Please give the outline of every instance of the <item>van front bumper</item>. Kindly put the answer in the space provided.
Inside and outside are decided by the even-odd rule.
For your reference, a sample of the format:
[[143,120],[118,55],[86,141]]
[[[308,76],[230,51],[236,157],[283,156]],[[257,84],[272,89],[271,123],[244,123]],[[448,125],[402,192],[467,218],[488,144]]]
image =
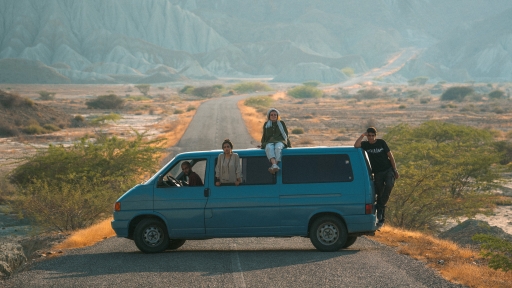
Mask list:
[[128,227],[129,221],[116,220],[112,220],[111,223],[112,228],[115,232],[118,238],[119,237],[124,237],[124,238],[128,237]]

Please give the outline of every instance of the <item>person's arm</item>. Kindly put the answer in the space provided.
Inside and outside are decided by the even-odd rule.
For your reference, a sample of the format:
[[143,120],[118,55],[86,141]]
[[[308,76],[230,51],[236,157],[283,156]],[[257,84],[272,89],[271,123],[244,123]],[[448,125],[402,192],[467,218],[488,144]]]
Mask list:
[[260,142],[262,143],[256,147],[260,148],[264,148],[266,144],[267,139],[265,126],[266,124],[266,122],[264,122],[263,126],[262,130],[263,129],[262,137]]
[[361,143],[363,139],[363,138],[367,136],[367,132],[364,132],[364,133],[360,135],[358,139],[355,141],[354,146],[355,148],[359,148],[361,147]]
[[396,163],[393,155],[391,151],[387,152],[387,155],[391,163],[392,168],[394,172],[395,178],[396,179],[397,179],[401,176],[398,173],[398,171],[396,167]]

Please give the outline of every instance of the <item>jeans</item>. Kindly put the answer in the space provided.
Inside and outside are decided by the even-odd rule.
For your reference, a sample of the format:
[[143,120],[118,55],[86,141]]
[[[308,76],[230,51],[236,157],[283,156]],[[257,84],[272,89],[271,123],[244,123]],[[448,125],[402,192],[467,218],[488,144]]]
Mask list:
[[388,170],[380,172],[374,173],[374,181],[377,199],[376,203],[377,209],[377,218],[380,222],[384,222],[385,218],[385,211],[386,205],[388,201],[392,190],[394,186],[395,178],[393,169],[389,168]]
[[281,154],[282,148],[283,150],[285,146],[283,143],[279,142],[275,143],[270,143],[266,144],[265,149],[266,154],[268,159],[275,158],[277,162],[280,162],[282,153]]

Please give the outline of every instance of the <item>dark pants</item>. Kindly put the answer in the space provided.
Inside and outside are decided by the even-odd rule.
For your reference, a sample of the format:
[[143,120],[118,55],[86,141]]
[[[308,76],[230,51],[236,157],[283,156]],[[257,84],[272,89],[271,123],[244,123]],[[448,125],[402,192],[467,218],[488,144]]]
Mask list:
[[385,218],[385,211],[386,205],[388,201],[392,190],[394,186],[395,178],[392,168],[385,171],[374,173],[374,181],[377,199],[376,203],[377,209],[377,218],[380,222],[384,222]]

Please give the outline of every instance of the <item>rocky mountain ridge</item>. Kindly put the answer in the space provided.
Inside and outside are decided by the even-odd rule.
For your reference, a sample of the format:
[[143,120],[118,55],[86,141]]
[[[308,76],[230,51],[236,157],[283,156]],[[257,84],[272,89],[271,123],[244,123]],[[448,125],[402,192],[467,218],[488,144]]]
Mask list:
[[[488,1],[475,0],[463,5],[455,1],[427,0],[377,0],[369,2],[352,0],[327,0],[323,1],[287,0],[242,1],[228,0],[211,1],[205,0],[87,0],[5,0],[0,2],[0,61],[0,71],[15,67],[16,73],[0,72],[0,82],[7,83],[120,83],[124,82],[179,81],[187,79],[213,79],[217,77],[263,77],[290,82],[301,82],[306,79],[329,83],[343,80],[345,76],[328,77],[324,66],[339,70],[348,66],[358,74],[383,65],[390,57],[405,48],[413,46],[424,48],[424,53],[408,64],[399,73],[406,78],[427,76],[434,80],[461,81],[473,80],[508,81],[512,79],[511,39],[512,32],[509,18],[512,2],[503,0]],[[33,71],[43,69],[51,76],[42,77]],[[310,65],[304,71],[305,63],[316,63],[322,65]]]

